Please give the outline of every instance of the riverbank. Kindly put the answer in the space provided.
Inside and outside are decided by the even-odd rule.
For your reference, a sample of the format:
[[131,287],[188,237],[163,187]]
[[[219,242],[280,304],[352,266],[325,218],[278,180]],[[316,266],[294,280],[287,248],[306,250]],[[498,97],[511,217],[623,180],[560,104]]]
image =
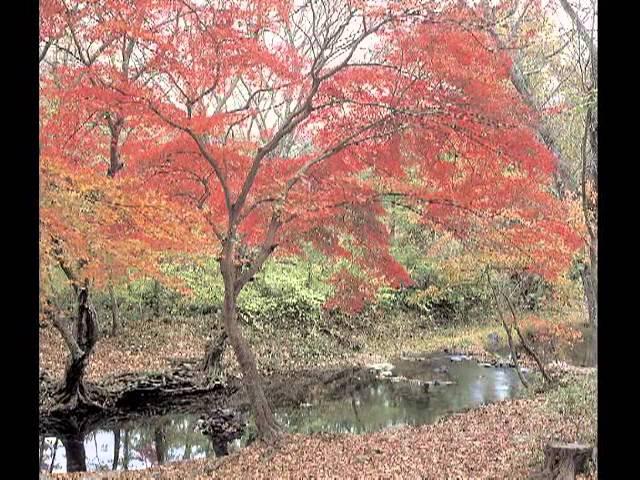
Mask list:
[[[506,336],[499,323],[494,320],[455,326],[440,326],[417,316],[401,313],[381,319],[340,320],[312,325],[293,326],[283,331],[277,325],[245,326],[245,333],[254,349],[259,369],[264,375],[309,369],[322,369],[358,366],[385,361],[389,358],[401,356],[405,352],[433,352],[447,349],[453,352],[470,354],[483,361],[495,359],[494,349],[505,348]],[[144,372],[162,372],[172,369],[177,362],[201,359],[212,328],[212,318],[202,317],[175,318],[171,323],[159,321],[138,321],[124,322],[120,336],[101,338],[96,346],[87,371],[87,380],[96,382],[113,375]],[[40,368],[58,380],[63,375],[66,350],[63,341],[52,326],[40,330]],[[523,331],[536,333],[542,324],[559,325],[576,330],[580,327],[582,312],[569,310],[545,315],[542,322],[533,322],[523,319],[520,323]],[[239,372],[232,350],[227,348],[222,361],[225,373],[233,376]],[[492,334],[498,341],[492,346],[488,339]]]
[[[57,479],[95,479],[114,478],[120,480],[154,479],[159,480],[189,479],[304,478],[402,478],[525,479],[540,471],[542,464],[542,448],[550,441],[579,441],[594,443],[596,422],[596,377],[594,369],[579,369],[557,365],[553,368],[560,379],[559,387],[541,394],[531,393],[527,398],[504,401],[450,416],[433,424],[415,428],[405,427],[362,435],[340,434],[287,435],[278,447],[272,449],[257,442],[229,456],[218,459],[184,461],[140,471],[62,474],[50,476]],[[577,478],[593,479],[598,477],[592,472]]]

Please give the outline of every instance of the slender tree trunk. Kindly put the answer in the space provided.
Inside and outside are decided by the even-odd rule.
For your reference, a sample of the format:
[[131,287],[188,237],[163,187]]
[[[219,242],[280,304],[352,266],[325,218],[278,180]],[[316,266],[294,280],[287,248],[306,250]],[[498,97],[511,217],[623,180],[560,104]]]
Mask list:
[[597,124],[597,111],[588,108],[585,120],[585,128],[582,146],[582,204],[585,221],[589,235],[588,253],[589,257],[589,264],[581,273],[590,323],[594,331],[593,347],[596,361],[597,362],[598,300],[598,221],[597,198],[598,179],[597,172],[598,161]]
[[59,440],[57,437],[52,448],[52,454],[51,461],[48,472],[52,473],[56,456]]
[[117,470],[118,462],[119,462],[120,450],[120,443],[121,438],[120,429],[116,429],[113,431],[114,435],[114,456],[113,461],[112,470]]
[[307,267],[308,270],[307,273],[306,287],[309,288],[311,287],[312,283],[312,264],[310,260],[309,261]]
[[153,295],[153,312],[155,319],[159,319],[158,318],[160,314],[160,284],[158,280],[154,280]]
[[[590,325],[593,330],[593,338],[591,347],[594,360],[594,363],[597,364],[597,356],[598,324],[598,309],[597,286],[597,254],[595,260],[592,256],[591,263],[592,264],[587,266],[580,272],[582,281],[585,300],[587,306],[589,322]],[[595,264],[595,270],[593,267]]]
[[[588,310],[589,322],[591,326],[597,329],[598,323],[598,316],[597,293],[598,286],[597,269],[598,260],[597,255],[597,245],[593,245],[594,241],[593,240],[589,246],[590,264],[585,266],[581,272],[584,294]],[[597,237],[594,242],[597,244]]]
[[183,460],[187,460],[191,459],[192,450],[192,446],[190,437],[187,433],[186,439],[185,450],[185,452],[183,456]]
[[357,407],[355,396],[354,396],[352,392],[351,397],[351,404],[357,423],[362,426],[362,422],[358,412]]
[[43,457],[45,444],[45,437],[43,436],[41,436],[41,438],[39,450],[39,470],[42,470]]
[[487,276],[488,282],[492,292],[498,313],[503,327],[507,336],[508,343],[510,350],[512,359],[516,369],[516,371],[521,382],[525,388],[528,388],[528,384],[524,378],[520,368],[513,342],[512,333],[512,328],[507,323],[503,315],[502,311],[500,307],[499,300],[495,289],[490,279],[490,275],[488,270],[486,274]]
[[261,376],[258,371],[254,354],[243,336],[238,322],[236,300],[238,294],[235,290],[235,268],[232,263],[230,251],[226,250],[225,258],[221,260],[221,269],[225,288],[223,313],[223,319],[225,330],[243,374],[243,382],[254,414],[258,437],[270,444],[276,442],[281,434],[281,430],[276,421],[263,389]]
[[520,340],[523,347],[529,356],[533,358],[537,365],[545,381],[549,383],[553,383],[553,381],[547,373],[543,363],[532,347],[527,342],[518,325],[515,309],[512,304],[508,296],[502,292],[503,296],[507,302],[511,315],[512,315],[513,325]]
[[117,336],[119,332],[120,328],[118,314],[118,306],[113,287],[114,286],[109,282],[108,289],[110,297],[110,303],[112,319],[112,323],[111,336]]

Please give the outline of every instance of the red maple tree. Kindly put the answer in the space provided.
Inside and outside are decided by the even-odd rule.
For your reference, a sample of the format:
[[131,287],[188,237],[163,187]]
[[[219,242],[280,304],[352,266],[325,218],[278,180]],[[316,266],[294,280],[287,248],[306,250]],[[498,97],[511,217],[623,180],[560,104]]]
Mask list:
[[[412,279],[390,253],[385,204],[389,199],[420,212],[421,219],[464,237],[484,238],[492,250],[514,252],[526,267],[551,277],[566,267],[580,240],[566,224],[566,207],[548,191],[554,159],[533,133],[537,119],[508,82],[510,58],[494,48],[492,37],[476,25],[472,9],[457,2],[428,1],[378,2],[365,0],[225,1],[114,0],[70,6],[61,0],[50,8],[52,24],[63,23],[64,34],[49,47],[45,45],[60,32],[49,26],[41,41],[50,54],[71,51],[75,60],[56,70],[57,89],[69,98],[66,120],[58,124],[64,134],[78,131],[73,149],[88,158],[115,145],[128,166],[120,174],[141,180],[149,192],[160,192],[181,203],[172,226],[185,222],[180,212],[199,212],[211,229],[211,242],[216,242],[225,290],[223,316],[225,330],[240,365],[260,436],[269,442],[280,432],[264,394],[254,356],[238,325],[237,296],[273,254],[299,253],[308,242],[331,258],[348,258],[362,274],[344,270],[335,275],[336,299],[358,309],[379,284],[407,285]],[[79,112],[103,114],[111,134],[105,138],[89,128]],[[114,121],[131,130],[124,145],[113,133]]]

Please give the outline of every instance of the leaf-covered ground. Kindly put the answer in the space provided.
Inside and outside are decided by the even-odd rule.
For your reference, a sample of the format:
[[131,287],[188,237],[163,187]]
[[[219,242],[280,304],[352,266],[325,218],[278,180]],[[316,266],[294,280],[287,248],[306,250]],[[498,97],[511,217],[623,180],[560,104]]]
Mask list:
[[[259,368],[264,374],[310,368],[325,368],[385,361],[404,352],[430,352],[446,348],[471,353],[479,359],[491,360],[485,349],[487,334],[495,332],[504,340],[505,335],[499,324],[494,322],[458,327],[439,327],[435,325],[425,325],[423,320],[414,316],[400,314],[383,320],[361,320],[348,324],[337,322],[324,325],[292,327],[284,329],[274,324],[262,325],[258,328],[245,326],[245,332],[256,353]],[[121,334],[116,337],[103,336],[97,344],[87,371],[87,378],[93,381],[119,373],[162,371],[171,368],[171,360],[202,358],[209,335],[214,334],[211,318],[204,317],[175,318],[170,322],[155,320],[124,321]],[[40,330],[40,367],[56,378],[62,378],[67,353],[62,338],[50,324]],[[227,348],[223,363],[228,374],[237,373],[237,366],[231,350]],[[576,312],[562,312],[562,321],[573,324]],[[322,328],[327,326],[335,336],[327,335]]]
[[[179,479],[202,478],[246,479],[257,478],[342,478],[512,479],[527,478],[541,468],[543,444],[551,440],[591,440],[595,436],[595,377],[591,371],[564,367],[564,378],[569,378],[568,386],[530,398],[498,403],[447,418],[436,424],[414,428],[408,427],[364,435],[288,435],[278,449],[270,449],[257,443],[224,459],[187,461],[135,472],[109,472],[55,475],[55,478]],[[276,370],[280,371],[385,360],[404,351],[414,352],[440,350],[444,348],[463,350],[485,357],[484,341],[489,332],[503,333],[492,323],[463,328],[418,330],[411,319],[391,319],[387,323],[370,328],[365,336],[355,337],[348,326],[333,325],[333,331],[363,346],[358,351],[317,331],[305,332],[293,330],[285,332],[245,329],[256,348],[259,365],[264,372]],[[89,379],[96,380],[112,374],[136,371],[159,371],[171,367],[171,359],[200,357],[206,341],[207,319],[184,319],[170,324],[159,322],[131,322],[125,325],[121,336],[100,339],[89,369]],[[40,330],[40,365],[55,376],[62,375],[66,352],[57,332],[51,326]],[[230,374],[235,370],[232,353],[228,350],[225,360]]]
[[[107,376],[123,373],[164,371],[171,367],[171,359],[197,358],[203,356],[206,340],[202,324],[193,320],[175,322],[168,324],[158,321],[142,322],[138,321],[126,323],[120,335],[115,337],[103,336],[97,343],[87,370],[87,378],[92,381],[96,381]],[[40,367],[56,378],[62,378],[67,352],[62,338],[52,326],[40,329],[39,355]]]
[[[580,395],[595,396],[595,375],[578,370],[566,386],[549,393],[537,395],[531,398],[500,402],[446,418],[435,424],[413,428],[405,427],[363,435],[335,434],[287,435],[279,447],[273,448],[255,444],[220,460],[200,460],[180,462],[142,471],[112,473],[54,475],[53,478],[77,479],[81,478],[152,479],[255,479],[320,478],[360,479],[369,478],[439,479],[525,479],[539,471],[542,463],[542,447],[550,440],[573,441],[595,426],[595,410],[592,405],[587,413],[578,409],[566,409],[565,390],[580,387]],[[594,473],[579,478],[596,478]]]

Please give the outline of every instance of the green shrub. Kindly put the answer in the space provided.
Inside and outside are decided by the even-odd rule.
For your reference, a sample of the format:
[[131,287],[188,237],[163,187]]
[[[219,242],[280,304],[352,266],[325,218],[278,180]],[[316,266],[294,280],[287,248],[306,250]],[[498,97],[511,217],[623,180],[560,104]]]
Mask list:
[[575,423],[579,438],[575,439],[580,442],[594,443],[596,439],[597,397],[597,379],[595,373],[572,376],[556,388],[548,392],[546,399],[545,406],[552,411],[569,418]]

